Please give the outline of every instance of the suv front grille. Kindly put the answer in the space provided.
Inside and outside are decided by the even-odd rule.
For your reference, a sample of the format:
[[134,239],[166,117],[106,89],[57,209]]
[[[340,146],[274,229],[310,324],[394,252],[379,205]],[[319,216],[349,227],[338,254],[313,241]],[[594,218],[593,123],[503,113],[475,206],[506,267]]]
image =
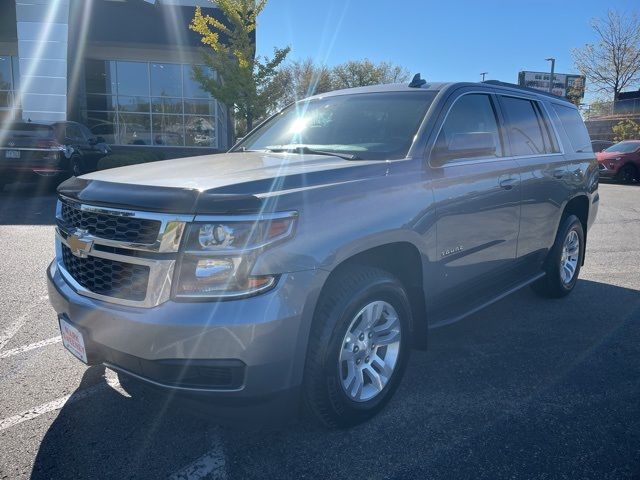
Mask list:
[[70,202],[62,201],[61,208],[61,220],[65,226],[84,230],[97,237],[109,240],[143,244],[153,244],[157,240],[161,224],[159,220],[144,219],[82,210]]
[[61,245],[63,263],[65,268],[74,279],[83,287],[94,293],[126,300],[141,301],[145,300],[150,268],[148,266],[126,263],[92,256],[85,258],[81,258],[74,256],[66,245]]

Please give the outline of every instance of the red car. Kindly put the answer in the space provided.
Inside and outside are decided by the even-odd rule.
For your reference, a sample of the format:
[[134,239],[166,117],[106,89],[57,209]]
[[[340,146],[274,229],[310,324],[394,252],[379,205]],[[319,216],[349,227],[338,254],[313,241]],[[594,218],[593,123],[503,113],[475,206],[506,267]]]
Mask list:
[[603,151],[595,154],[599,163],[600,177],[602,178],[611,179],[625,183],[631,183],[634,181],[640,181],[640,140],[626,140],[613,145]]

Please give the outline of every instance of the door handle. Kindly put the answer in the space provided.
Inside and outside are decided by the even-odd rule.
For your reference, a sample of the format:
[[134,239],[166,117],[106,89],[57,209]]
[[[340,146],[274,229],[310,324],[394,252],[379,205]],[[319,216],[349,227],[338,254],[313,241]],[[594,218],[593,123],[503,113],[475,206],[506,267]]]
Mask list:
[[518,179],[511,177],[506,177],[508,178],[503,178],[499,180],[499,186],[504,189],[507,190],[511,190],[518,183]]

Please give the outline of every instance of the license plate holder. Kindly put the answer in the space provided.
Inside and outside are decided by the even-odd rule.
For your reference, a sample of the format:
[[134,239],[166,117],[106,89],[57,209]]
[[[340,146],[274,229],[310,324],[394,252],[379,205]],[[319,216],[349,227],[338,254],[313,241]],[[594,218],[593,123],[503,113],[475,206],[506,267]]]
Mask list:
[[63,346],[77,358],[87,365],[88,363],[85,342],[82,332],[74,326],[64,317],[60,315],[59,322]]

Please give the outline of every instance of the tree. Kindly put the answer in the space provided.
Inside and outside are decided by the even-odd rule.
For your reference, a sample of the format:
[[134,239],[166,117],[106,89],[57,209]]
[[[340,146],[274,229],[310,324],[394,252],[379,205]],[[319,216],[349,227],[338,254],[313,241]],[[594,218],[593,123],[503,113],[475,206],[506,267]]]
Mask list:
[[619,93],[625,88],[637,84],[640,80],[640,21],[635,14],[622,16],[618,13],[609,10],[605,19],[595,19],[592,23],[592,27],[596,34],[597,42],[572,51],[576,67],[598,91],[613,94],[613,99],[617,101]]
[[233,108],[248,130],[252,129],[255,120],[262,118],[273,108],[281,92],[274,82],[279,66],[284,60],[291,48],[274,48],[273,58],[256,57],[255,44],[255,36],[257,17],[264,8],[267,0],[216,0],[215,4],[222,12],[226,21],[222,21],[207,15],[203,15],[201,8],[197,7],[189,28],[202,36],[201,42],[210,48],[204,52],[204,62],[208,69],[197,66],[193,69],[194,79],[215,98]]
[[582,103],[584,96],[584,88],[581,83],[579,84],[575,84],[567,89],[567,99],[571,102],[578,107],[580,107]]
[[380,84],[405,82],[409,80],[410,75],[407,69],[387,62],[382,62],[376,65],[368,59],[360,60],[349,61],[337,66],[332,69],[332,83],[333,89],[338,89]]
[[631,139],[636,139],[640,138],[640,124],[631,120],[627,119],[621,121],[612,127],[612,130],[614,134],[614,141],[621,141]]
[[332,72],[326,65],[316,65],[312,58],[299,61],[295,61],[282,67],[278,73],[277,81],[280,85],[280,89],[282,94],[279,107],[281,108],[297,100],[313,95],[327,92],[333,90],[332,81]]

